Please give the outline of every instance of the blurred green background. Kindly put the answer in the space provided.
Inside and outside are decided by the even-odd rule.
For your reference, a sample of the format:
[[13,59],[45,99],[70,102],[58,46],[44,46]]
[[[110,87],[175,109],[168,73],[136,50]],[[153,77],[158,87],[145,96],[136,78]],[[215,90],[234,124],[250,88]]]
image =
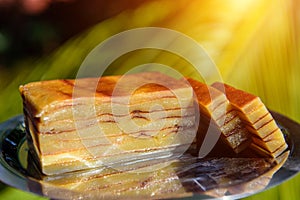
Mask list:
[[[96,0],[77,0],[66,3],[54,3],[42,13],[34,15],[26,14],[15,7],[0,7],[0,122],[5,121],[11,117],[22,112],[22,103],[18,91],[18,86],[31,81],[64,78],[74,78],[81,63],[90,50],[107,38],[122,31],[138,27],[154,26],[168,28],[179,31],[189,36],[201,44],[217,65],[225,82],[258,95],[269,108],[285,115],[300,123],[300,91],[298,87],[300,83],[300,12],[300,2],[296,0],[197,0],[190,1],[184,0],[151,0],[143,1],[133,0],[129,1],[121,0],[110,1]],[[119,74],[141,63],[156,62],[165,64],[181,70],[184,75],[194,76],[193,72],[186,62],[164,52],[149,51],[139,51],[123,56],[111,65],[106,74]],[[300,177],[299,175],[281,185],[261,193],[246,199],[280,199],[299,200]],[[1,184],[0,191],[0,199],[40,199],[40,198]]]

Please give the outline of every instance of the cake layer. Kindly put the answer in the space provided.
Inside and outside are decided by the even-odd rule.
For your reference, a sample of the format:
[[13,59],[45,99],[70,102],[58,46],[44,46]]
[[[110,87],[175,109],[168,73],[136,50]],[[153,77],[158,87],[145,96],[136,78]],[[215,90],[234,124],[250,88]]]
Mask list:
[[253,143],[261,147],[267,151],[272,153],[273,152],[274,152],[280,148],[282,147],[287,148],[287,145],[285,141],[283,140],[282,139],[282,132],[279,130],[281,129],[278,129],[268,136],[262,139],[257,137],[253,137]]
[[[219,135],[216,133],[220,132],[221,138],[224,144],[231,148],[235,153],[239,153],[246,149],[250,144],[252,140],[249,140],[249,134],[248,130],[242,125],[242,127],[239,120],[240,119],[235,117],[234,120],[229,121],[232,123],[224,125],[221,127],[217,126],[215,122],[211,122],[212,119],[202,115],[202,117],[200,121],[198,133],[200,133],[200,138],[204,138],[205,134],[212,134]],[[204,139],[198,139],[201,141],[197,141],[201,143]]]
[[[100,146],[102,145],[91,146],[87,148],[82,144],[82,148],[65,152],[60,152],[49,154],[36,155],[40,161],[40,167],[45,175],[57,174],[89,168],[93,168],[104,165],[105,166],[113,166],[118,167],[128,163],[148,163],[149,165],[153,162],[157,162],[157,160],[178,157],[191,145],[190,141],[184,142],[187,138],[186,135],[190,135],[195,131],[190,129],[191,130],[185,130],[176,134],[176,136],[166,138],[160,141],[163,145],[149,145],[149,142],[144,140],[135,140],[136,145],[131,145],[131,141],[127,141],[127,146],[121,147],[112,145],[108,146]],[[141,148],[142,144],[144,144],[147,143],[147,148]],[[169,146],[165,144],[169,142]]]
[[[150,111],[138,111],[132,112],[128,115],[124,116],[116,116],[111,113],[104,113],[100,115],[95,118],[91,118],[78,120],[72,120],[72,118],[68,118],[59,120],[49,120],[46,122],[40,122],[39,119],[29,117],[36,129],[42,134],[58,134],[61,132],[72,132],[72,131],[85,128],[89,126],[93,126],[100,123],[104,124],[107,123],[117,123],[125,120],[129,118],[136,124],[140,126],[144,126],[149,123],[155,120],[164,122],[166,120],[175,119],[179,119],[185,117],[190,117],[194,116],[194,107],[187,108],[175,108],[166,110],[156,111],[148,112]],[[152,125],[155,126],[155,124]]]
[[[110,101],[106,102],[102,102],[101,99],[95,99],[95,101],[86,102],[85,104],[72,104],[68,105],[70,100],[66,100],[64,105],[60,107],[55,108],[47,108],[48,111],[38,115],[34,115],[31,113],[30,106],[25,101],[24,104],[25,110],[28,114],[32,118],[39,120],[39,122],[47,124],[49,122],[59,121],[76,117],[77,120],[82,120],[93,119],[97,117],[114,114],[114,116],[122,116],[142,114],[147,115],[147,113],[152,114],[159,111],[174,111],[181,112],[182,109],[187,109],[189,106],[191,109],[191,91],[188,91],[186,94],[182,93],[183,98],[181,98],[179,102],[176,96],[172,96],[159,98],[151,101],[142,103],[125,105],[120,104]],[[122,114],[118,109],[121,108]],[[78,101],[75,98],[74,101]]]
[[[105,145],[109,145],[113,144],[117,145],[121,147],[130,144],[126,144],[126,141],[130,140],[139,139],[149,140],[149,143],[144,143],[140,145],[149,145],[154,143],[158,145],[162,138],[167,138],[181,130],[186,129],[193,129],[196,131],[193,123],[194,121],[194,117],[189,117],[175,120],[173,119],[167,119],[163,122],[162,120],[151,124],[160,124],[161,122],[161,127],[151,126],[140,130],[136,132],[123,132],[116,124],[111,122],[107,123],[101,123],[78,130],[75,130],[66,132],[62,132],[58,134],[42,134],[38,132],[32,127],[31,123],[27,123],[32,132],[34,132],[34,142],[37,144],[48,144],[44,146],[37,145],[39,150],[43,154],[47,154],[53,152],[71,149],[76,149],[76,147],[80,147],[79,143],[84,143],[85,146],[94,146],[100,144]],[[135,147],[131,143],[132,148]]]

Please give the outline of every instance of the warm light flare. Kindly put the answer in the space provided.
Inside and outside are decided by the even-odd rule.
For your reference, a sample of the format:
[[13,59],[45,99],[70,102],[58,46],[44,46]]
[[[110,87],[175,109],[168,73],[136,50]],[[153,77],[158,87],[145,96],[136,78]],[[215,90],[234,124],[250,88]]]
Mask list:
[[[43,58],[38,62],[30,62],[25,65],[33,67],[22,72],[11,72],[9,79],[10,84],[0,87],[0,119],[3,120],[10,116],[21,112],[21,101],[17,89],[20,84],[40,79],[74,78],[82,61],[89,52],[93,48],[101,42],[111,36],[126,30],[139,27],[155,26],[173,29],[182,32],[195,40],[202,45],[217,65],[225,82],[260,96],[269,108],[300,122],[300,27],[299,1],[293,0],[220,0],[194,1],[178,0],[158,0],[144,2],[136,9],[126,9],[120,14],[99,23],[72,39],[68,41],[51,55]],[[122,56],[112,64],[106,73],[115,74],[123,73],[136,65],[152,62],[161,63],[170,66],[191,77],[201,79],[201,77],[194,77],[194,70],[187,61],[175,55],[165,52],[148,49],[141,51],[136,51]],[[300,185],[298,177],[287,183],[251,199],[278,199],[278,192],[282,196],[295,200],[300,198],[297,189]],[[0,78],[7,78],[4,72]],[[156,38],[153,34],[153,38],[149,38],[149,42]],[[181,48],[189,48],[184,43]],[[198,52],[190,52],[195,55]]]

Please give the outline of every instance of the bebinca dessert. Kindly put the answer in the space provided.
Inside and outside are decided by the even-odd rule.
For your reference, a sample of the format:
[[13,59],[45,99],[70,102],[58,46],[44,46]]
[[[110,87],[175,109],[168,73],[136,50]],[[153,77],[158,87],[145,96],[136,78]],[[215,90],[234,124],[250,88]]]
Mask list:
[[52,175],[105,166],[115,168],[139,164],[150,166],[154,163],[159,163],[159,159],[176,158],[182,155],[185,151],[196,143],[198,151],[204,139],[208,134],[218,138],[220,133],[223,143],[238,155],[242,152],[255,150],[261,155],[276,158],[286,150],[287,146],[282,133],[269,112],[259,98],[255,96],[222,83],[214,83],[212,87],[190,78],[179,80],[157,72],[144,72],[136,74],[129,74],[121,76],[109,76],[98,78],[85,78],[73,80],[53,80],[30,83],[20,87],[23,103],[28,142],[31,154],[42,173],[48,175]]
[[284,138],[283,134],[270,113],[259,97],[256,96],[223,83],[217,82],[211,86],[223,92],[226,94],[227,98],[237,112],[240,118],[244,123],[247,128],[251,134],[252,139],[251,148],[264,156],[270,156],[276,158],[286,150],[288,146]]
[[209,130],[216,132],[220,132],[222,140],[236,153],[240,153],[248,147],[251,142],[251,139],[249,131],[246,128],[239,117],[237,112],[233,108],[224,94],[218,90],[210,86],[190,78],[186,78],[191,85],[196,94],[200,112],[200,119],[198,139],[197,145],[201,145],[203,141],[203,137],[207,134],[209,134]]
[[29,83],[19,88],[23,98],[25,121],[30,149],[34,155],[42,172],[47,175],[57,174],[96,167],[104,165],[111,166],[121,164],[150,161],[154,158],[156,159],[170,157],[181,154],[189,147],[195,136],[195,121],[193,91],[191,87],[184,82],[160,73],[151,72],[119,76],[110,76],[98,78],[87,78],[72,80],[53,80]]

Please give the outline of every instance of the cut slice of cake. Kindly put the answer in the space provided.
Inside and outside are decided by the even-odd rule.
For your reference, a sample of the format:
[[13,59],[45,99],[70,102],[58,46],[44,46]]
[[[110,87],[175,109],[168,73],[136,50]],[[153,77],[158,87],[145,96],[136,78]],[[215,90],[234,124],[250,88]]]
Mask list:
[[113,166],[126,163],[147,162],[156,159],[170,157],[183,153],[190,145],[196,135],[193,92],[192,88],[184,82],[160,73],[152,72],[143,73],[120,76],[111,76],[99,78],[87,78],[72,80],[53,80],[30,83],[19,88],[23,99],[25,120],[28,131],[28,138],[30,149],[33,153],[43,173],[49,175],[97,167],[102,165]]
[[237,113],[231,106],[225,95],[221,92],[216,89],[198,81],[194,80],[190,78],[187,78],[197,96],[198,103],[200,112],[200,121],[198,135],[198,145],[202,145],[200,141],[204,140],[203,139],[209,131],[207,130],[210,129],[214,132],[221,132],[221,137],[226,144],[232,148],[235,153],[239,153],[248,147],[251,142],[250,135],[248,131],[244,126]]
[[239,116],[243,121],[247,128],[252,134],[252,141],[251,147],[259,153],[267,156],[277,157],[284,152],[287,148],[287,144],[281,131],[270,113],[259,97],[256,96],[223,83],[218,82],[211,85],[215,88],[221,91],[225,92],[228,99],[234,108],[234,109],[238,111]]

